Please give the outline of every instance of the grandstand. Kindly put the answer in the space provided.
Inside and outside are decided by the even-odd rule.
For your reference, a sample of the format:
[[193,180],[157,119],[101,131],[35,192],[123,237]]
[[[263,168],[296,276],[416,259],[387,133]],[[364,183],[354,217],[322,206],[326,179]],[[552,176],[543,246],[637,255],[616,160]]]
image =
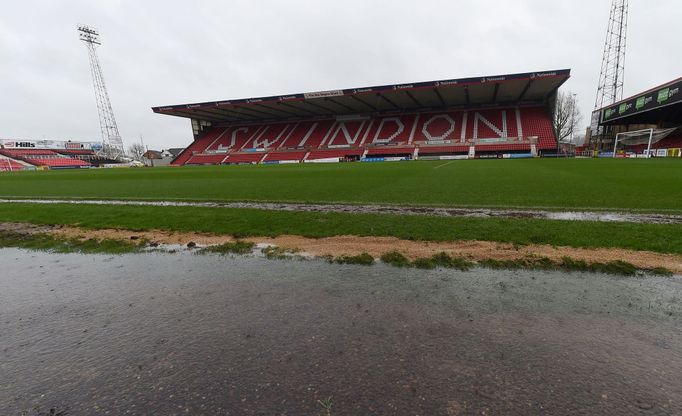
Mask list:
[[682,157],[682,90],[682,77],[595,111],[592,118],[593,122],[591,129],[592,136],[591,141],[593,147],[602,151],[599,155],[607,157]]
[[529,157],[555,151],[557,143],[551,119],[557,90],[570,76],[570,70],[552,71],[392,85],[245,99],[154,107],[156,113],[188,118],[192,121],[194,140],[171,164],[176,166],[189,165],[363,161],[505,157]]
[[47,140],[34,141],[28,140],[0,140],[0,171],[9,171],[43,169],[64,169],[87,168],[100,165],[111,161],[97,155],[94,149],[102,148],[100,143],[84,143]]

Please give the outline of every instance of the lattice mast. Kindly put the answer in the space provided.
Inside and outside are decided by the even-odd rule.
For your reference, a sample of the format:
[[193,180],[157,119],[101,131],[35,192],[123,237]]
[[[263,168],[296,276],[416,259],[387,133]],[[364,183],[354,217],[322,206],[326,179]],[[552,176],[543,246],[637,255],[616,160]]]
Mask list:
[[595,109],[600,109],[623,99],[623,92],[625,68],[625,59],[627,35],[628,15],[628,0],[612,0],[611,8],[601,68],[600,76],[595,105]]
[[125,151],[122,139],[119,132],[111,103],[109,97],[96,49],[101,43],[98,31],[93,28],[82,25],[78,26],[79,38],[85,43],[88,50],[90,66],[98,111],[103,145],[103,152],[105,156],[113,159],[117,159],[125,155]]

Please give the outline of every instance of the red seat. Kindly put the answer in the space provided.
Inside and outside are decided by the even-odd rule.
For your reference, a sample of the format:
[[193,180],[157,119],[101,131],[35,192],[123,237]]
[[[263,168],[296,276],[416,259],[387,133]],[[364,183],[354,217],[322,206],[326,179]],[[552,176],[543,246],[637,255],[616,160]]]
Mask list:
[[3,149],[0,153],[10,157],[21,157],[44,156],[58,156],[58,153],[51,150],[45,149]]
[[659,149],[678,148],[682,148],[682,135],[675,135],[677,134],[667,137],[652,145],[652,148]]
[[384,147],[380,147],[372,148],[368,149],[367,155],[369,156],[374,155],[395,154],[408,155],[412,155],[414,151],[414,147],[396,147],[386,146]]
[[307,160],[333,159],[334,158],[357,157],[361,156],[364,151],[363,149],[351,148],[345,149],[323,149],[315,150],[311,151],[306,159]]
[[272,152],[266,155],[265,159],[262,160],[265,162],[288,161],[301,161],[305,157],[306,153],[305,151],[297,151],[295,152]]
[[195,154],[204,152],[227,128],[211,128],[194,141],[194,142],[178,155],[170,164],[174,166],[181,166],[187,163]]
[[37,166],[56,167],[79,167],[90,166],[90,164],[82,160],[73,158],[58,157],[44,158],[26,157],[25,159],[27,162]]
[[537,145],[537,150],[543,150],[556,149],[557,145],[557,141],[554,132],[551,119],[545,108],[525,108],[521,110],[522,118],[522,123],[525,136],[534,136],[538,138]]
[[12,159],[4,157],[0,157],[0,171],[13,171],[22,170],[24,169],[24,165]]
[[[376,116],[358,120],[345,121],[329,119],[281,123],[240,124],[211,128],[204,133],[173,161],[172,165],[195,164],[225,164],[288,161],[301,161],[308,151],[307,161],[361,156],[367,147],[367,155],[411,155],[417,146],[421,154],[439,154],[467,153],[474,143],[478,151],[502,152],[509,151],[519,151],[530,152],[531,144],[535,143],[538,150],[555,149],[557,143],[549,113],[544,107],[512,107],[508,108],[477,109]],[[250,149],[263,150],[259,152],[246,152]],[[211,151],[223,151],[216,154]]]
[[228,155],[226,159],[225,159],[223,163],[232,164],[254,164],[259,162],[263,158],[265,154],[262,152],[249,152],[251,153],[232,154]]
[[216,165],[221,163],[227,156],[226,154],[198,154],[190,157],[185,164],[190,165]]
[[432,154],[457,153],[468,153],[469,149],[469,146],[423,146],[419,148],[419,155]]
[[494,152],[517,151],[524,151],[531,152],[531,145],[522,143],[505,143],[503,144],[476,144],[475,147],[476,152]]

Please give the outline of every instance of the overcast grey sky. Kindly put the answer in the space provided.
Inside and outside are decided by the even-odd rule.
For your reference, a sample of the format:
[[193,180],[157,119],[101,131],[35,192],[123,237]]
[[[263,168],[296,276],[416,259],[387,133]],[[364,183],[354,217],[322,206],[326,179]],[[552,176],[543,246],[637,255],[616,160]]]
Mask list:
[[[191,140],[190,121],[152,113],[151,106],[429,80],[571,68],[574,74],[563,89],[577,92],[586,125],[594,104],[610,0],[451,0],[447,1],[357,0],[330,1],[296,0],[276,1],[240,0],[208,1],[144,0],[7,0],[0,9],[0,138],[100,140],[99,125],[85,46],[77,39],[76,24],[84,23],[100,29],[103,45],[98,51],[118,124],[126,145],[142,137],[151,148],[185,147]],[[682,14],[681,0],[631,0],[625,93],[631,95],[682,75],[682,59],[679,54]]]

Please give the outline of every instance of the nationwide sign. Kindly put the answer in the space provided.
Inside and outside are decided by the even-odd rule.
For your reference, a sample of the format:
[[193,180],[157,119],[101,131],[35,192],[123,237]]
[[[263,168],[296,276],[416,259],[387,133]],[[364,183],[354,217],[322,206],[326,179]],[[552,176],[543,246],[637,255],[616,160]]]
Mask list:
[[647,92],[615,104],[602,110],[602,115],[601,122],[604,123],[655,109],[682,102],[682,79],[671,84],[651,90]]

